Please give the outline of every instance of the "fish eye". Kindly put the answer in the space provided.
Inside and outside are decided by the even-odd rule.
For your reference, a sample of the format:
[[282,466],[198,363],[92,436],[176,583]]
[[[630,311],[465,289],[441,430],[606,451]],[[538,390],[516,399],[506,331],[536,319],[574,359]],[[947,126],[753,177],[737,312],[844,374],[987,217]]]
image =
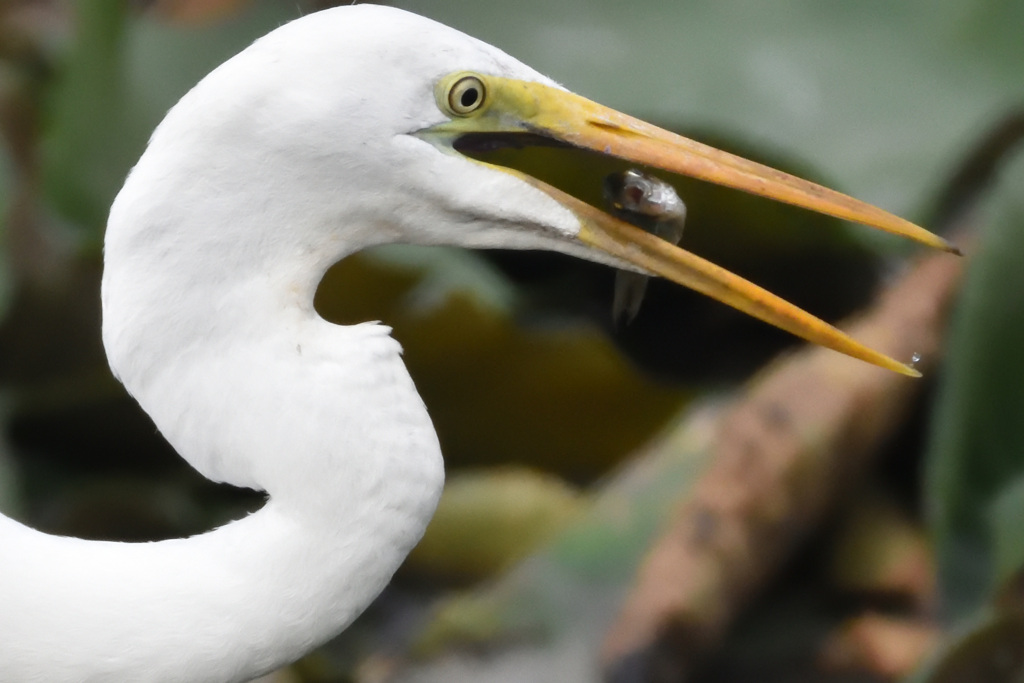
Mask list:
[[485,101],[486,91],[484,84],[480,78],[470,75],[466,75],[456,80],[448,90],[447,101],[449,112],[457,116],[467,116],[481,107]]

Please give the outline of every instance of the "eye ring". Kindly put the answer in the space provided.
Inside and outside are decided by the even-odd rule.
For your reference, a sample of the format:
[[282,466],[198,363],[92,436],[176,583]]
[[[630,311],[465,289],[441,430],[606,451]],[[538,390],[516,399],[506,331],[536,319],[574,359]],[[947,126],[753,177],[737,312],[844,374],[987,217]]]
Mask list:
[[453,115],[460,116],[468,116],[481,107],[484,103],[486,95],[486,89],[482,80],[476,76],[468,75],[460,78],[453,83],[448,92],[447,99],[448,108]]

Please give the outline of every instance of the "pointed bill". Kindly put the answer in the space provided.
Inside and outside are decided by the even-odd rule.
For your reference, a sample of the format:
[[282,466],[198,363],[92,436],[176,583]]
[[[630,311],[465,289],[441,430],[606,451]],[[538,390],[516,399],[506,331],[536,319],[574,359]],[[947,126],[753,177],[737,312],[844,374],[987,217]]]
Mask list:
[[677,174],[689,176],[876,228],[949,252],[960,253],[957,248],[942,238],[908,221],[869,204],[814,183],[714,148],[665,130],[572,93],[538,83],[492,77],[494,85],[490,110],[521,115],[522,130],[549,137],[575,146]]
[[772,325],[812,342],[866,362],[912,377],[921,377],[920,372],[909,365],[897,361],[858,342],[840,330],[753,283],[696,255],[601,211],[545,183],[523,174],[522,179],[548,194],[575,213],[580,220],[581,228],[578,238],[581,242],[646,271],[702,293]]
[[[874,206],[816,184],[682,137],[564,90],[544,84],[480,74],[455,73],[437,82],[435,91],[439,106],[453,115],[451,120],[423,132],[453,140],[464,135],[499,135],[526,133],[664,171],[694,177],[887,231],[939,249],[959,254],[957,247],[922,228]],[[495,166],[541,189],[575,213],[581,225],[577,240],[634,267],[693,289],[812,342],[908,376],[921,376],[915,369],[860,344],[841,331],[743,278],[597,209],[537,179],[513,169]],[[451,102],[452,93],[473,95],[456,102],[467,108],[459,112]],[[468,81],[469,89],[457,90]]]

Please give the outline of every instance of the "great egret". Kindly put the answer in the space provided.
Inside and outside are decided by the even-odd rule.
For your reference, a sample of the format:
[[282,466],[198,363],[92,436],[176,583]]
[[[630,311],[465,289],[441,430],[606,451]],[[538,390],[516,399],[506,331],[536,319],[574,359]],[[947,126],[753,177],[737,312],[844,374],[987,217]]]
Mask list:
[[390,242],[552,250],[676,280],[810,340],[908,375],[914,370],[862,346],[833,328],[739,278],[522,173],[473,160],[460,151],[533,142],[585,148],[665,171],[688,174],[871,225],[949,250],[947,243],[916,226],[856,200],[695,143],[579,97],[489,45],[428,20],[394,9],[360,5],[319,12],[283,25],[213,71],[168,113],[110,209],[102,285],[103,339],[112,369],[183,458],[209,479],[268,492],[269,500],[256,514],[193,538],[136,544],[86,541],[43,534],[4,517],[0,523],[0,678],[6,681],[242,681],[287,664],[344,629],[384,587],[431,517],[442,487],[443,467],[434,429],[385,325],[334,326],[317,317],[312,301],[320,278],[330,265],[359,249]]

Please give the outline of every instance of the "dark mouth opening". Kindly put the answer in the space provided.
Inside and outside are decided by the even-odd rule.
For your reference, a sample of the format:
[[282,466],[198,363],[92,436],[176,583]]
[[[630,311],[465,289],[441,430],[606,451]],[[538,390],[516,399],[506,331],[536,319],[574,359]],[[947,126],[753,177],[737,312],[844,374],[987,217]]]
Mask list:
[[540,147],[571,149],[571,145],[544,135],[533,133],[524,133],[505,132],[501,133],[468,133],[456,138],[452,147],[457,151],[472,158],[479,158],[479,156],[506,150],[519,150]]
[[608,211],[609,207],[602,194],[605,180],[610,174],[643,167],[636,164],[576,146],[541,134],[526,132],[504,132],[500,133],[467,133],[454,140],[453,147],[457,152],[475,160],[516,170],[557,188],[601,210]]

